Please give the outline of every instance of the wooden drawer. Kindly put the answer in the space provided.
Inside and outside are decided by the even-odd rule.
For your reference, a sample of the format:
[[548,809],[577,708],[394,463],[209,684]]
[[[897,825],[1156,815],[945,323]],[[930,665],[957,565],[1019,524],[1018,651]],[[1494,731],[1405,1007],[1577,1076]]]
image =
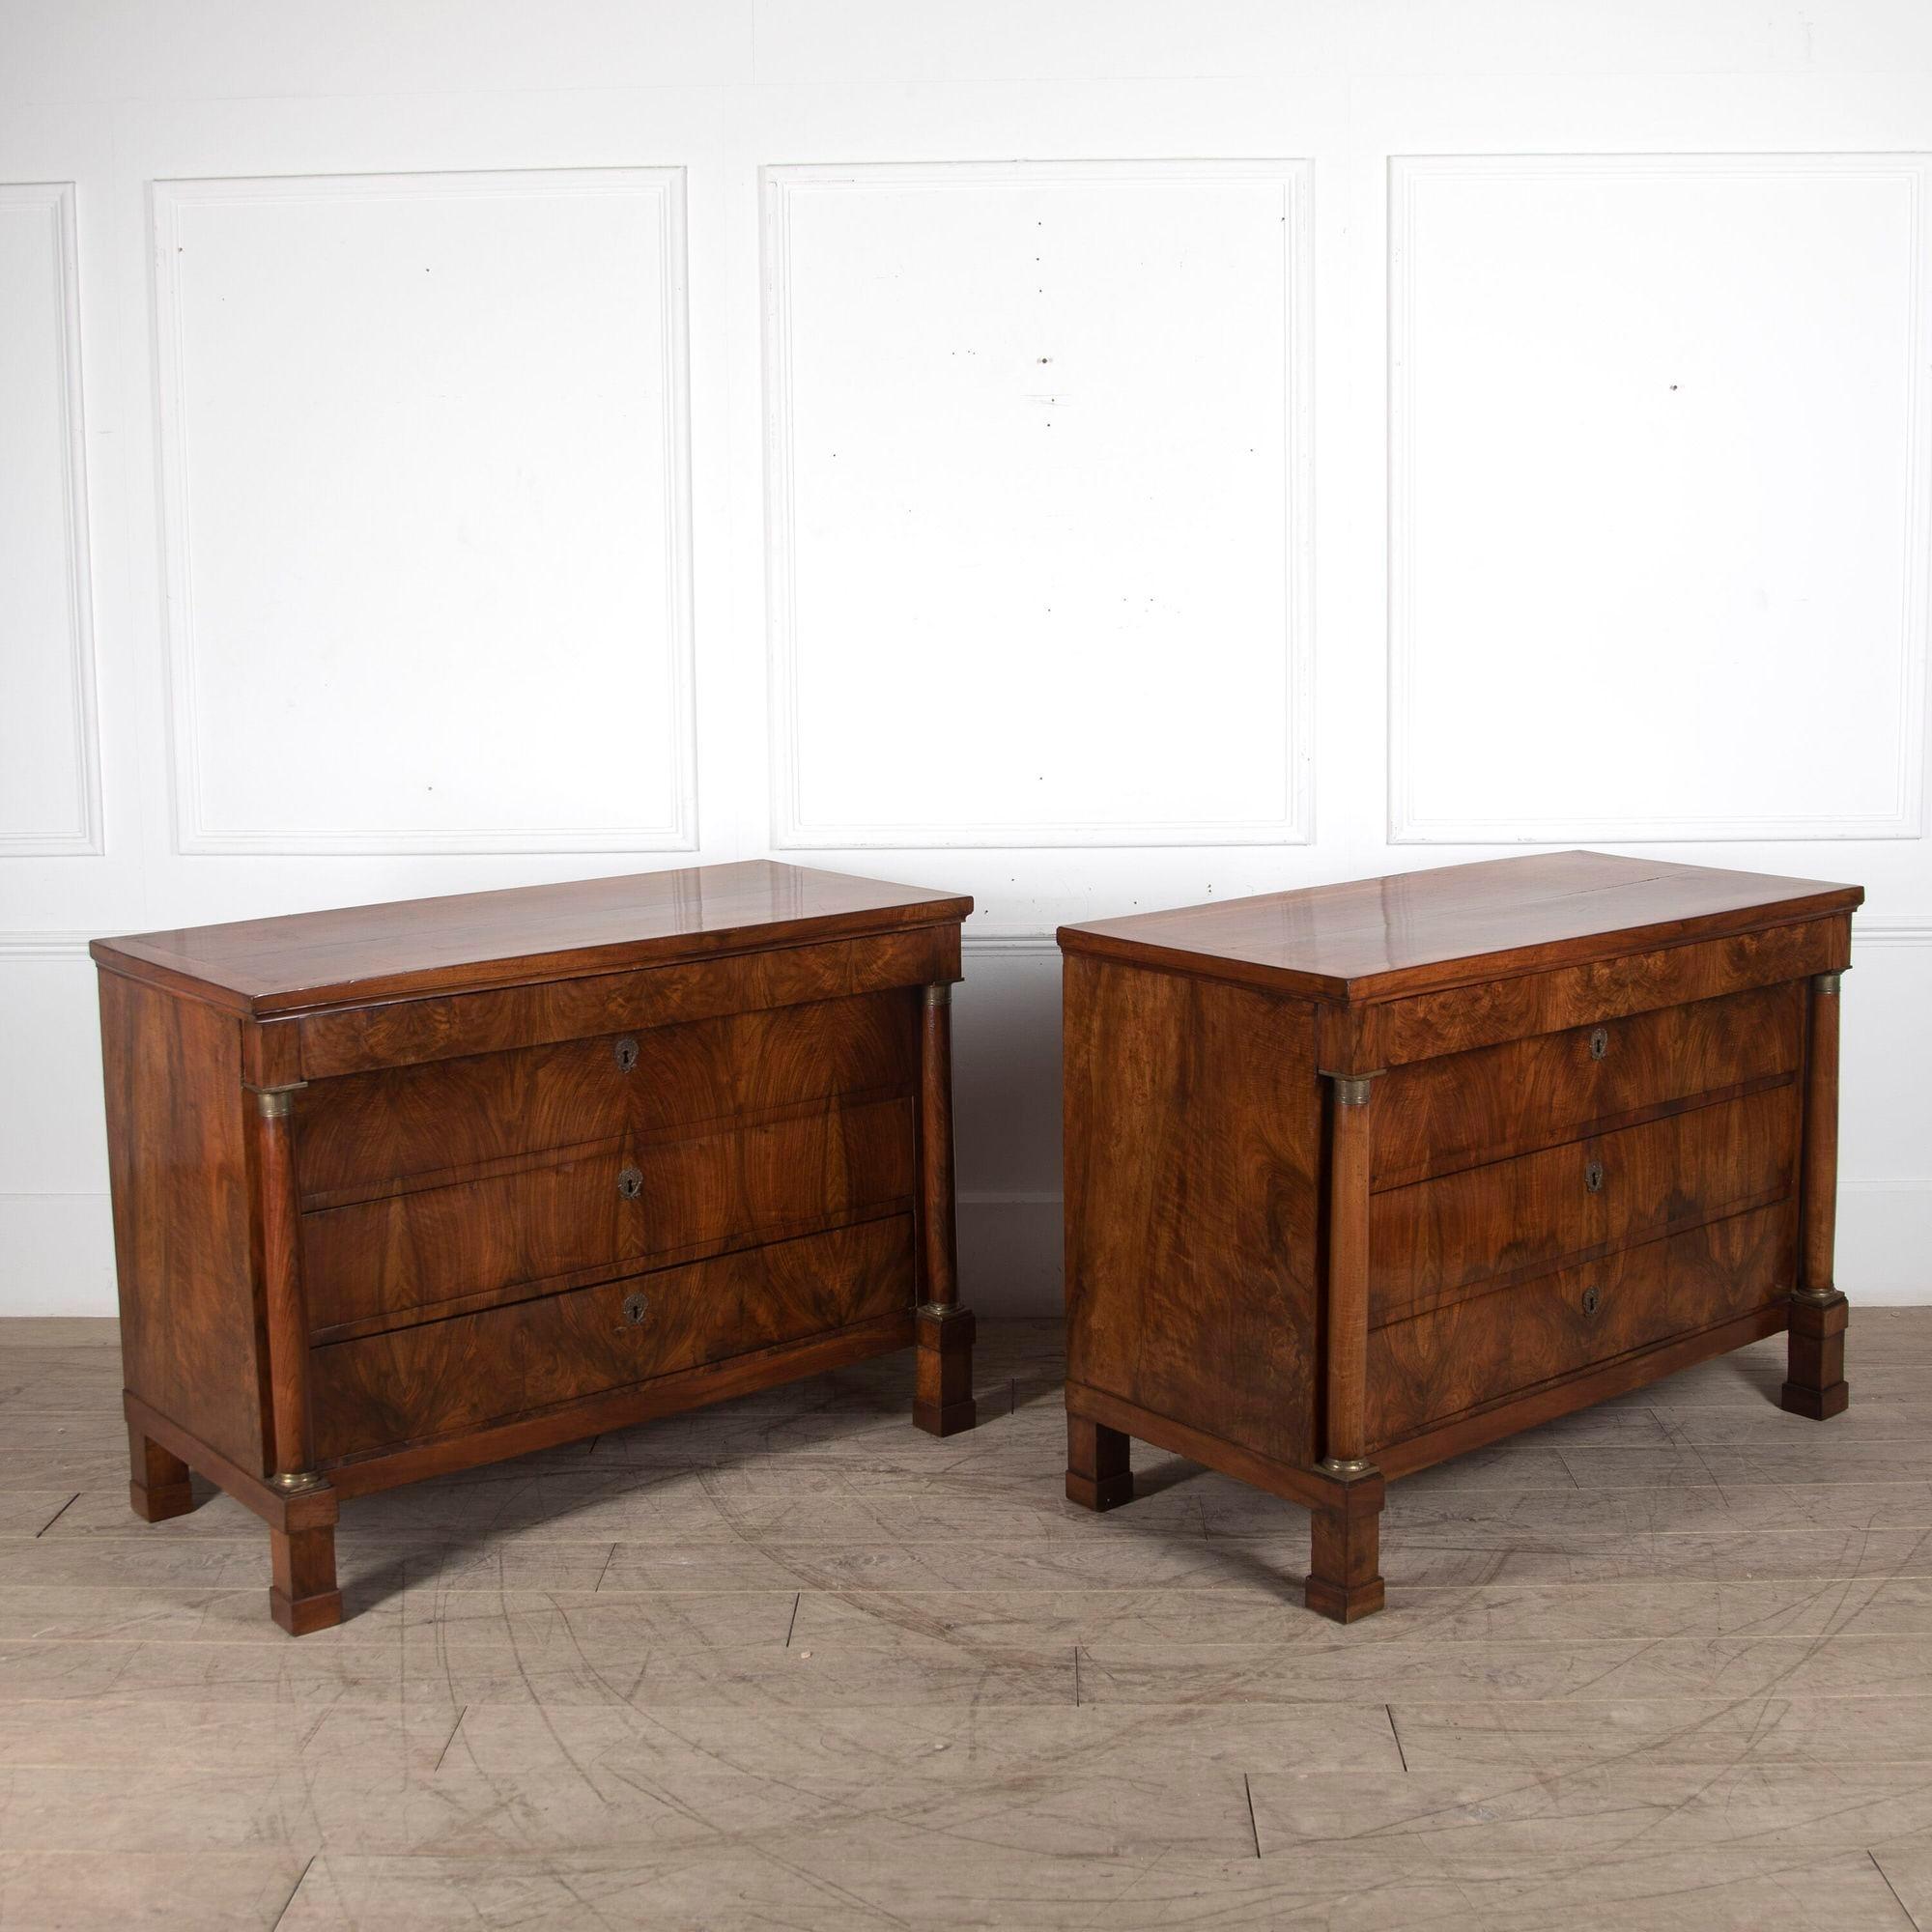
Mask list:
[[733,956],[442,996],[388,1000],[384,1004],[316,1012],[286,1022],[298,1031],[301,1074],[310,1081],[369,1070],[538,1045],[959,980],[959,927],[948,923],[859,939],[783,947]]
[[711,1260],[313,1350],[310,1356],[312,1400],[319,1455],[323,1464],[488,1424],[756,1350],[911,1309],[914,1289],[910,1217],[899,1215]]
[[1802,1055],[1803,986],[1788,982],[1694,1004],[1605,1021],[1391,1068],[1377,1099],[1372,1161],[1373,1184],[1381,1189],[1557,1143],[1708,1094],[1796,1071]]
[[1796,1206],[1788,1204],[1728,1217],[1381,1327],[1370,1335],[1367,1378],[1369,1439],[1376,1448],[1405,1438],[1489,1401],[1516,1394],[1644,1347],[1763,1308],[1788,1293],[1795,1281]]
[[839,1094],[910,1094],[916,1071],[912,997],[895,992],[744,1013],[690,1024],[613,1033],[517,1051],[428,1062],[318,1082],[297,1095],[295,1118],[298,1178],[305,1208],[332,1207],[394,1190],[393,1183],[526,1154],[762,1113]]
[[303,1215],[303,1264],[311,1328],[319,1337],[350,1326],[382,1327],[455,1301],[499,1299],[540,1284],[635,1270],[639,1264],[692,1259],[906,1208],[914,1185],[913,1104],[896,1099],[849,1105],[827,1102],[792,1119],[645,1143],[626,1140],[575,1150],[457,1184],[435,1186]]
[[1726,1213],[1781,1200],[1792,1192],[1799,1122],[1797,1087],[1789,1079],[1765,1091],[1377,1194],[1370,1197],[1370,1322],[1379,1324],[1457,1297],[1485,1282],[1511,1280]]

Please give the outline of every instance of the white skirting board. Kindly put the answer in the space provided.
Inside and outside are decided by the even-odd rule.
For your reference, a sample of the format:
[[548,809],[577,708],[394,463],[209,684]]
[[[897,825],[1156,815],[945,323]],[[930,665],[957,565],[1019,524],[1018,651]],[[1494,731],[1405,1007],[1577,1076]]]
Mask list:
[[[111,1228],[106,1195],[0,1195],[0,1316],[110,1315],[116,1312]],[[1063,1263],[1061,1199],[1056,1193],[961,1193],[957,1208],[962,1297],[975,1312],[988,1317],[1054,1315],[1061,1311]],[[1932,1181],[1847,1181],[1841,1185],[1836,1273],[1853,1304],[1911,1305],[1932,1303]]]

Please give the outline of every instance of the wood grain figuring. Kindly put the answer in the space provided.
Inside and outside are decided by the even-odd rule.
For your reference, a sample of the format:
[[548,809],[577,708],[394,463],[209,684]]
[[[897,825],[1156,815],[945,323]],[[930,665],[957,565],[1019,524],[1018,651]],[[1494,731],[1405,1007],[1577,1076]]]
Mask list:
[[879,939],[806,946],[695,964],[347,1009],[304,1017],[300,1022],[302,1070],[309,1079],[606,1035],[617,1035],[726,1014],[825,1001],[958,978],[958,930],[951,926],[897,933]]
[[1315,1511],[1306,1605],[1344,1623],[1382,1607],[1378,1520],[1384,1483],[1788,1327],[1787,1407],[1820,1418],[1842,1409],[1845,1306],[1830,1276],[1835,1174],[1836,986],[1861,889],[1581,853],[1498,862],[1105,922],[1065,930],[1068,1499],[1095,1510],[1132,1499],[1127,1442],[1136,1435]]
[[1741,994],[1399,1065],[1384,1076],[1373,1151],[1375,1185],[1379,1189],[1581,1137],[1594,1126],[1636,1123],[1624,1118],[1687,1102],[1731,1084],[1758,1081],[1796,1071],[1802,1060],[1804,1002],[1799,983],[1788,982]]
[[1571,1258],[1613,1249],[1794,1192],[1799,1122],[1796,1087],[1789,1083],[1763,1092],[1374,1196],[1369,1266],[1371,1320],[1378,1324],[1450,1299],[1488,1280],[1512,1277]]
[[1665,1339],[1757,1310],[1788,1295],[1795,1269],[1795,1217],[1790,1204],[1715,1221],[1380,1327],[1369,1338],[1370,1435],[1378,1450],[1497,1396],[1524,1390]]
[[1062,927],[1062,950],[1141,961],[1257,985],[1280,993],[1334,1001],[1382,1000],[1730,933],[1774,926],[1850,909],[1863,899],[1861,888],[1578,851],[1478,863]]
[[268,1367],[254,1288],[248,1149],[237,1023],[222,1014],[104,974],[99,988],[109,1167],[127,1387],[165,1413],[195,1415],[205,1438],[243,1468],[265,1473],[270,1454]]
[[896,1100],[849,1106],[830,1101],[802,1118],[641,1146],[628,1142],[548,1156],[510,1174],[304,1215],[303,1240],[311,1322],[318,1329],[428,1309],[460,1295],[478,1295],[596,1271],[626,1272],[655,1258],[766,1240],[909,1206],[914,1186],[911,1104]]
[[94,941],[96,961],[132,978],[153,974],[172,988],[255,1018],[331,1006],[371,1004],[470,986],[505,987],[892,931],[906,926],[954,924],[972,908],[964,897],[766,861],[748,862],[343,909]]
[[1585,1025],[1800,979],[1842,966],[1849,957],[1849,917],[1838,917],[1698,944],[1692,943],[1552,972],[1532,974],[1449,994],[1431,994],[1359,1009],[1361,1049],[1382,1067],[1562,1028]]
[[1239,988],[1128,969],[1075,953],[1064,963],[1068,1376],[1151,1410],[1181,1418],[1212,1415],[1217,1435],[1282,1462],[1310,1462],[1316,1452],[1318,1145],[1321,1108],[1309,1009]]
[[913,1422],[943,1435],[974,1426],[973,1321],[955,1281],[948,992],[958,976],[960,897],[763,863],[243,923],[98,945],[118,1263],[124,1305],[129,1507],[149,1522],[188,1512],[191,1469],[259,1517],[270,1532],[270,1616],[292,1635],[325,1629],[341,1616],[334,1542],[339,1498],[484,1465],[915,1345]]
[[[910,1218],[904,1215],[494,1310],[316,1349],[313,1358],[321,1459],[325,1463],[470,1429],[747,1351],[909,1310],[913,1289]],[[635,1295],[643,1299],[635,1320],[624,1307]]]
[[304,1206],[345,1205],[416,1177],[448,1176],[474,1164],[752,1115],[846,1093],[911,1092],[916,1074],[912,1003],[904,993],[886,993],[588,1037],[520,1051],[439,1061],[314,1082],[295,1096],[295,1123]]

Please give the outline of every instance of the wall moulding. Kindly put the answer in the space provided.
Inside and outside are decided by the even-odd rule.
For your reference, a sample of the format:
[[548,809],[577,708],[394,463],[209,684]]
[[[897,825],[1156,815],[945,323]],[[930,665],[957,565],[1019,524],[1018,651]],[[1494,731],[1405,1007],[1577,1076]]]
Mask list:
[[[1932,313],[1925,300],[1932,155],[1790,153],[1393,156],[1388,176],[1388,837],[1394,844],[1470,845],[1891,839],[1922,837],[1932,539]],[[1675,706],[1640,743],[1637,696],[1666,688]],[[1842,247],[1851,273],[1808,266],[1812,241]],[[1591,575],[1566,550],[1574,534],[1611,565]],[[1593,763],[1592,735],[1630,752],[1622,766]],[[1780,469],[1751,439],[1784,440],[1798,454]],[[1517,382],[1480,365],[1485,339]],[[1494,506],[1473,529],[1465,498]],[[1572,413],[1550,408],[1558,391],[1578,398]],[[1568,449],[1561,477],[1541,459]],[[1561,243],[1546,262],[1535,233]]]
[[[164,630],[176,848],[180,853],[275,856],[696,851],[697,839],[685,169],[643,167],[159,180],[150,184],[156,311],[156,402],[166,585]],[[396,303],[395,261],[410,242],[406,220],[380,228],[384,211],[449,211],[453,275],[495,273],[481,230],[463,226],[480,203],[497,203],[527,249],[528,314],[480,319],[475,342],[450,350],[446,382],[469,395],[578,381],[572,341],[542,339],[544,268],[559,257],[595,269],[595,257],[560,242],[613,203],[632,203],[644,229],[638,247],[606,268],[595,342],[620,344],[633,332],[645,349],[610,373],[610,392],[636,413],[649,440],[595,445],[600,461],[620,464],[625,489],[660,505],[655,526],[637,531],[636,604],[608,600],[598,615],[603,653],[623,667],[622,626],[633,638],[627,672],[649,696],[653,728],[639,732],[637,691],[576,708],[582,744],[610,752],[619,699],[632,720],[621,755],[663,793],[664,810],[636,815],[631,804],[656,806],[639,792],[601,799],[590,822],[556,822],[542,814],[541,787],[494,821],[487,810],[412,824],[396,810],[392,822],[327,824],[296,812],[277,823],[266,784],[243,785],[255,822],[211,796],[217,775],[235,791],[233,761],[273,747],[289,714],[275,710],[240,745],[209,723],[220,693],[212,683],[201,606],[208,601],[193,512],[211,442],[233,425],[201,422],[192,380],[196,321],[197,250],[187,242],[225,213],[241,225],[265,205],[291,220],[306,210],[324,226],[353,210],[385,298]],[[527,491],[531,526],[567,545],[572,502],[594,514],[603,496],[564,459],[596,425],[595,397],[569,390],[570,409],[543,410],[517,398],[501,406],[556,424],[557,446],[524,453],[522,472],[494,487]],[[355,309],[358,290],[284,240],[277,271]],[[460,764],[466,742],[451,726],[433,688],[402,698],[423,732],[452,734],[447,755],[481,799],[490,789]],[[377,480],[399,424],[383,418],[361,426]],[[387,331],[361,330],[342,354],[361,355],[382,382]],[[406,368],[393,384],[433,411],[440,389]],[[649,330],[636,329],[636,309],[615,307],[641,286]],[[439,428],[462,416],[453,407],[420,433],[434,457]],[[625,552],[621,531],[593,547],[598,558]],[[473,466],[460,449],[441,458],[459,478]],[[466,654],[465,675],[485,680],[491,666]],[[554,665],[561,639],[532,638]],[[464,648],[461,624],[451,623],[446,649]],[[412,593],[435,611],[430,591],[411,582]],[[532,204],[556,211],[539,225]],[[258,245],[245,232],[230,248]],[[351,659],[346,678],[367,669]]]
[[[1309,842],[1313,836],[1313,332],[1312,161],[1290,158],[1265,160],[991,161],[769,167],[763,173],[767,639],[770,690],[772,843],[779,850],[1200,847]],[[847,447],[829,455],[800,430],[818,397],[839,379],[826,376],[824,351],[842,331],[802,312],[802,292],[826,273],[823,238],[802,242],[801,222],[841,198],[872,196],[921,226],[955,218],[986,262],[986,280],[1029,274],[1041,257],[1014,240],[1022,215],[1001,221],[956,208],[962,198],[1003,193],[1072,197],[1123,189],[1146,197],[1151,219],[1171,220],[1176,196],[1196,195],[1196,212],[1221,212],[1228,235],[1248,234],[1212,259],[1222,276],[1265,282],[1271,311],[1256,327],[1280,333],[1280,360],[1268,363],[1269,393],[1279,390],[1281,412],[1268,435],[1279,440],[1279,469],[1268,483],[1285,507],[1267,538],[1267,554],[1280,562],[1267,595],[1280,600],[1280,615],[1266,644],[1270,676],[1280,678],[1280,716],[1272,693],[1264,702],[1270,736],[1267,757],[1281,775],[1275,797],[1242,801],[1241,812],[1217,817],[1211,800],[1197,817],[1161,801],[1142,814],[1131,801],[1094,816],[1026,807],[1034,772],[993,785],[950,820],[894,811],[894,805],[926,788],[914,782],[879,785],[877,799],[813,800],[838,753],[813,739],[819,721],[838,713],[811,663],[811,628],[825,626],[810,587],[841,579],[810,526],[826,480],[859,475],[865,456]],[[1017,425],[1028,422],[1024,406],[1064,410],[1055,462],[1093,420],[1109,415],[1097,394],[1086,419],[1078,417],[1080,377],[1046,369],[1031,380],[1033,366],[1066,361],[1100,387],[1122,367],[1106,359],[1120,343],[1082,355],[1014,355],[1012,342],[996,341],[980,363],[980,347],[955,319],[960,347],[951,367],[895,366],[893,373],[943,429],[977,450],[984,425],[972,398],[989,399]],[[1037,288],[1025,291],[1027,326],[1045,337],[1079,336],[1087,323],[1082,300],[1119,314],[1070,269],[1058,288],[1050,266]],[[1175,276],[1159,322],[1145,322],[1148,354],[1179,340],[1186,277]],[[1275,196],[1262,242],[1260,222],[1245,232],[1215,197],[1259,189]],[[1067,650],[1105,655],[1103,623],[1090,611],[1086,630],[1069,624]],[[1011,357],[1011,381],[975,391],[959,373]],[[984,517],[995,533],[1021,510],[981,499],[961,524]],[[1227,343],[1224,314],[1194,317],[1193,339]],[[934,726],[933,709],[907,696],[901,700],[924,730]],[[1067,508],[1075,545],[1097,541],[1073,512]],[[883,497],[871,497],[870,511],[882,517],[908,514]],[[918,651],[886,620],[901,663]],[[977,674],[997,683],[1006,674],[999,663],[986,659]],[[1036,607],[1014,589],[1013,607],[1028,623]],[[974,540],[962,534],[949,559],[969,554]],[[1123,229],[1132,223],[1123,199],[1112,211]],[[891,411],[873,452],[889,449]],[[964,730],[949,710],[936,726]],[[891,473],[889,455],[867,477]],[[1031,237],[1036,224],[1028,208],[1023,230]],[[969,563],[958,563],[962,581],[973,582]],[[1114,473],[1104,462],[1095,462],[1097,475]],[[1005,536],[986,539],[1009,551]],[[833,455],[848,461],[835,472]]]

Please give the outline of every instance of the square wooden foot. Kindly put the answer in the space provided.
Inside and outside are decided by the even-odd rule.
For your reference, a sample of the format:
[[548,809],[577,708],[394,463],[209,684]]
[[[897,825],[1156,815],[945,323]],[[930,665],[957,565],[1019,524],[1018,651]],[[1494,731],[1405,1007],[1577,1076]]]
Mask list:
[[1304,1600],[1308,1608],[1338,1622],[1350,1623],[1384,1607],[1384,1582],[1378,1572],[1378,1528],[1385,1489],[1379,1472],[1370,1468],[1349,1480],[1335,1479],[1329,1486],[1333,1501],[1312,1511],[1311,1571],[1305,1581]]
[[964,1309],[927,1305],[919,1307],[916,1317],[916,1389],[914,1418],[916,1425],[933,1435],[946,1436],[972,1429],[978,1419],[972,1390],[972,1347],[975,1331],[974,1316]]
[[184,1515],[194,1507],[188,1466],[184,1461],[129,1426],[131,1473],[128,1498],[134,1514],[147,1522],[157,1522]]
[[341,1596],[337,1587],[332,1525],[285,1533],[270,1529],[274,1580],[270,1593],[270,1612],[276,1624],[295,1637],[337,1625],[342,1615]]
[[1106,1511],[1132,1501],[1134,1492],[1130,1464],[1130,1438],[1126,1434],[1080,1415],[1067,1414],[1068,1445],[1065,1491],[1067,1499],[1094,1511]]
[[1791,1297],[1788,1314],[1788,1376],[1780,1394],[1780,1405],[1786,1411],[1822,1421],[1846,1410],[1850,1391],[1843,1375],[1844,1334],[1849,1321],[1846,1298],[1834,1290],[1818,1296],[1802,1291]]

